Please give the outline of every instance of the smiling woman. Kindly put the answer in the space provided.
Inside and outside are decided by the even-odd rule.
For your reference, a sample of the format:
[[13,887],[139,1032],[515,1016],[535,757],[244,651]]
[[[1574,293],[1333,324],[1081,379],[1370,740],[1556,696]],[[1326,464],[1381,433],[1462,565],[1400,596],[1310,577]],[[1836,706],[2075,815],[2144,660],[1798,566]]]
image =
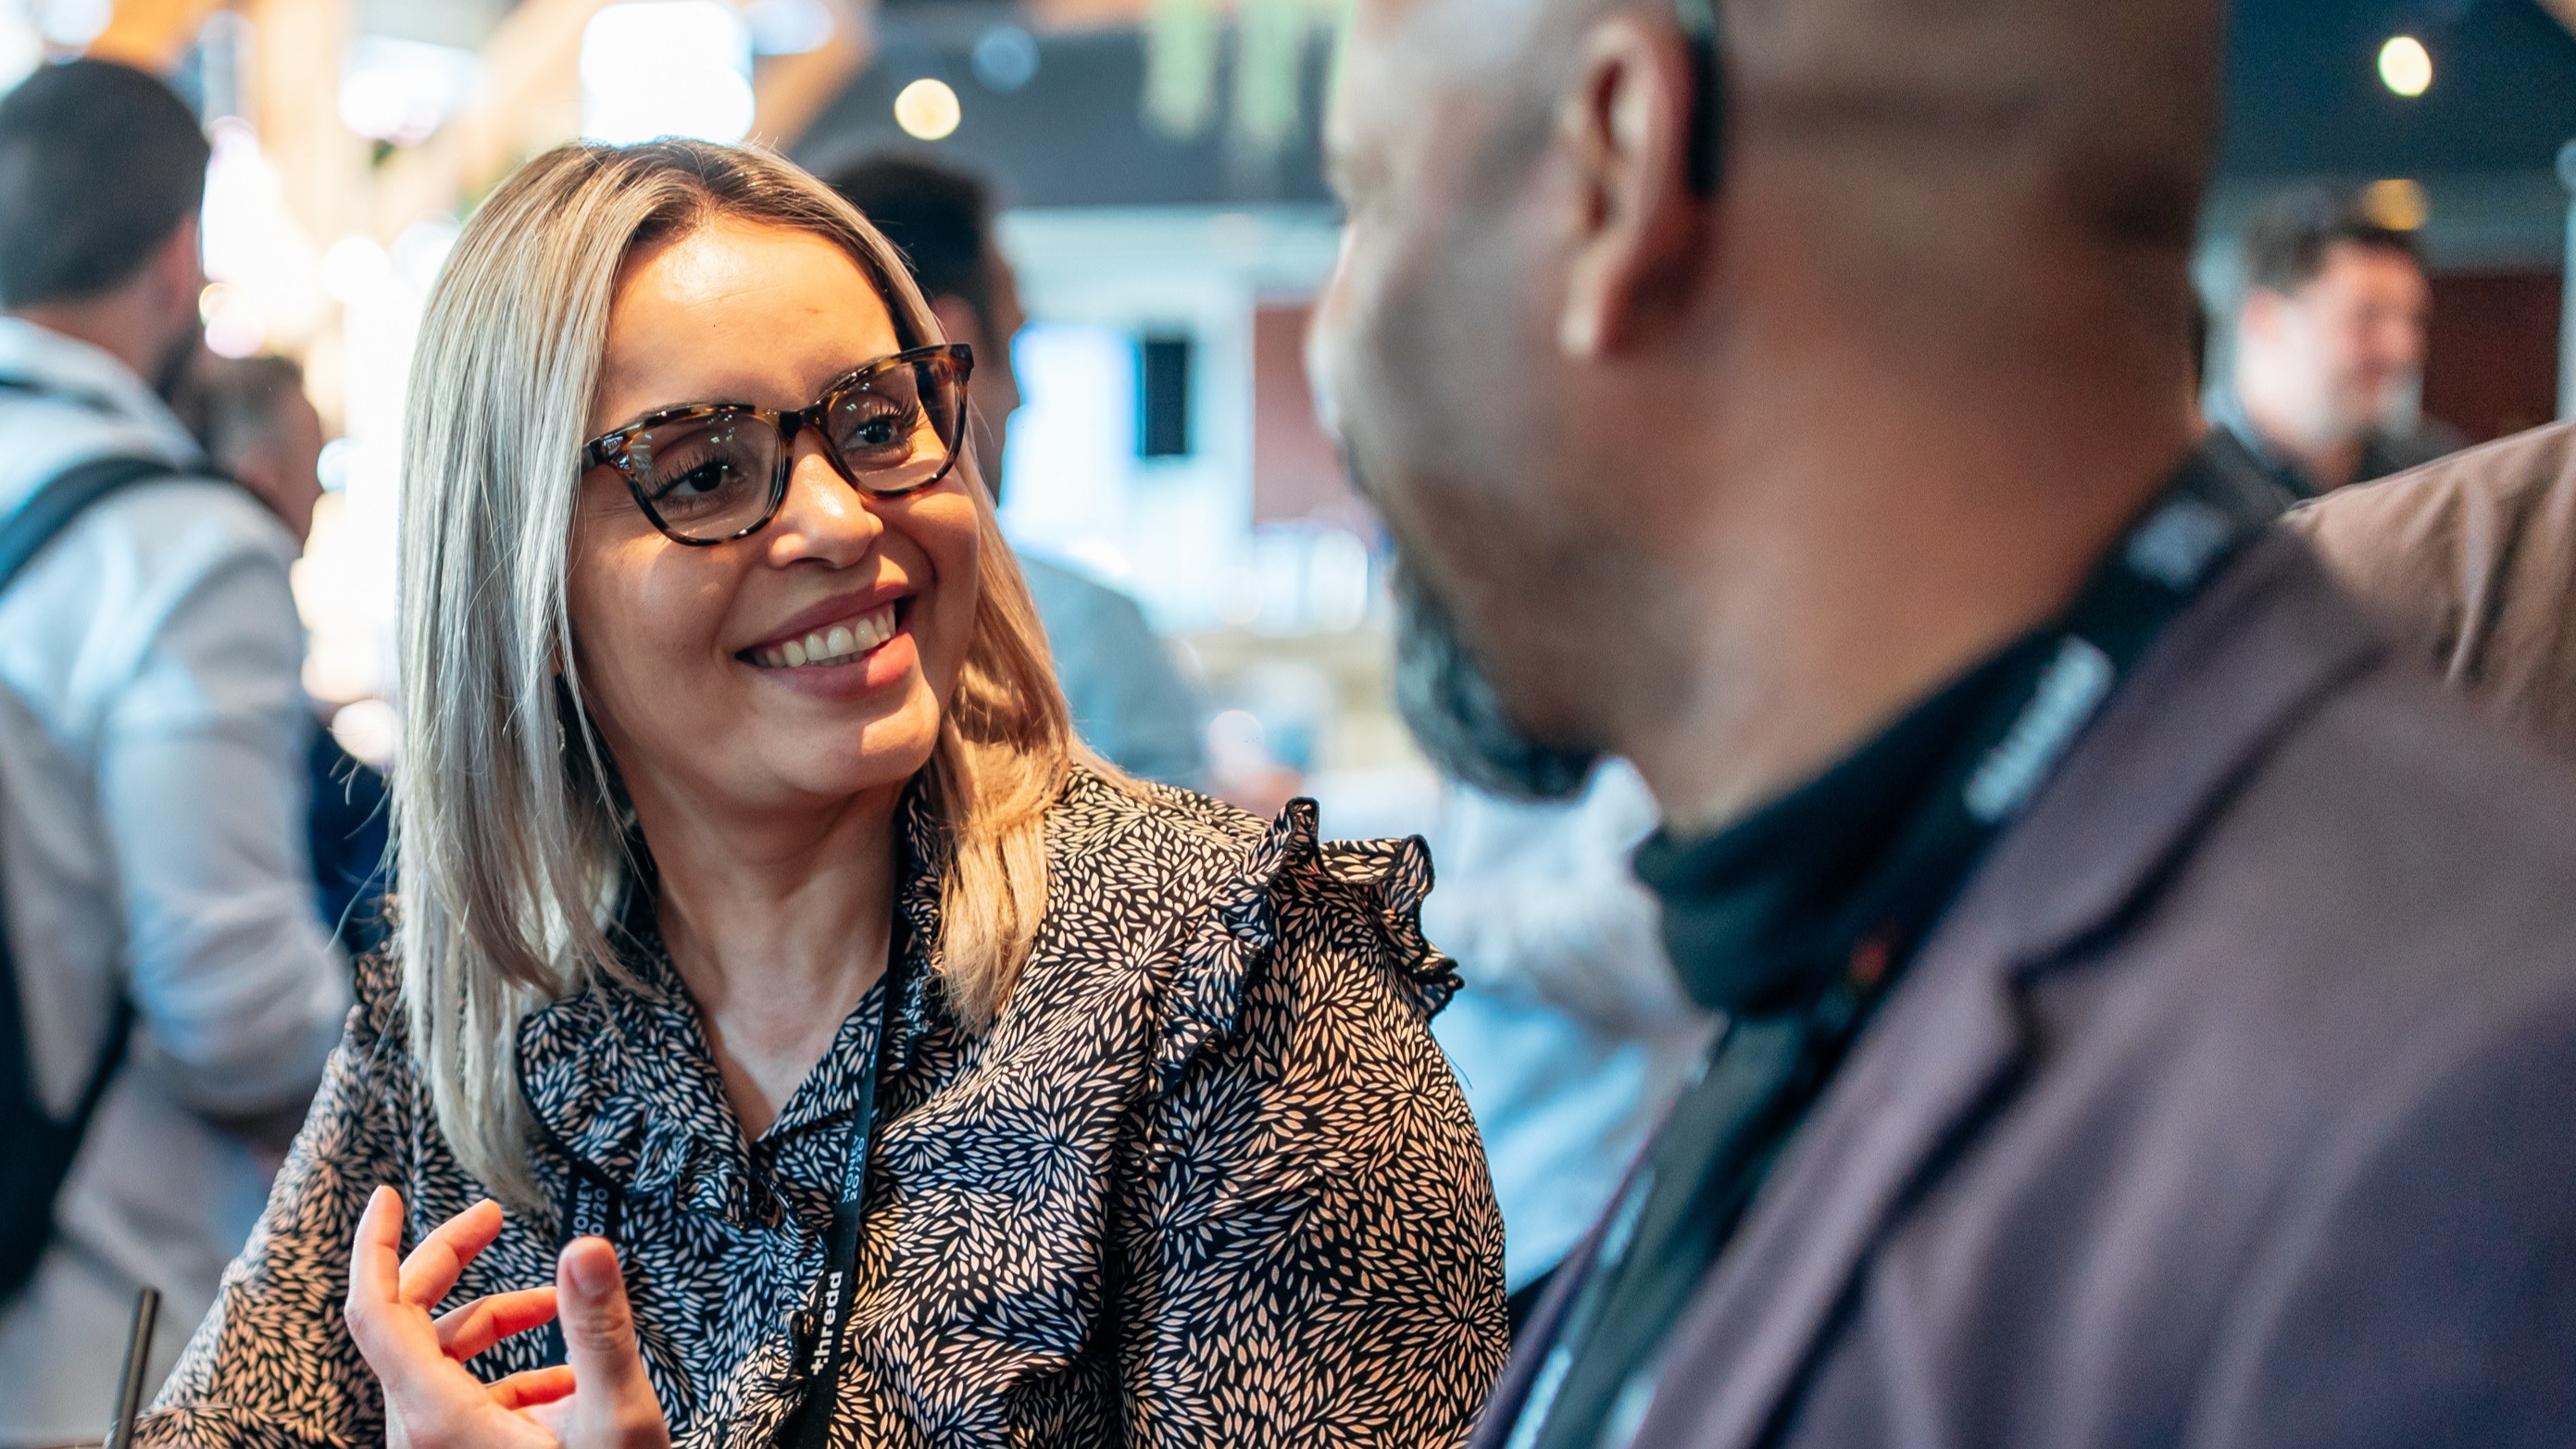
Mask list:
[[1502,1357],[1500,1231],[1472,1121],[1425,1024],[1455,982],[1416,924],[1429,873],[1417,845],[1324,846],[1303,803],[1268,825],[1196,796],[1127,780],[1074,740],[1027,595],[963,437],[970,354],[947,344],[885,241],[838,197],[763,152],[668,142],[558,150],[527,165],[470,222],[426,315],[407,438],[401,576],[407,760],[398,795],[399,943],[361,971],[360,1007],[262,1225],[140,1437],[146,1445],[781,1445],[1194,1442],[1442,1444],[1462,1439]]

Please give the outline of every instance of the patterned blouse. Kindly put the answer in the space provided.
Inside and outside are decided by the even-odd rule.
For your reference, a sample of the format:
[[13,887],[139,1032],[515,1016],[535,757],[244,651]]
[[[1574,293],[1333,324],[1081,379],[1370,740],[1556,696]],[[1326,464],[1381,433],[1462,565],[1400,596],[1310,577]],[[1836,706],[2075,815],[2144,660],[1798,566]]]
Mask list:
[[[850,1345],[830,1441],[855,1445],[1448,1445],[1464,1439],[1505,1355],[1499,1218],[1473,1120],[1425,1024],[1456,984],[1416,921],[1430,872],[1419,842],[1319,845],[1312,803],[1295,802],[1274,825],[1170,788],[1139,799],[1084,771],[1049,817],[1050,905],[1031,960],[993,1030],[970,1036],[945,1011],[921,943],[936,941],[937,879],[909,865],[898,903],[907,959],[885,1057]],[[520,1076],[539,1129],[531,1160],[551,1202],[576,1202],[572,1174],[607,1185],[646,1364],[679,1449],[770,1445],[796,1404],[791,1320],[812,1299],[843,1174],[857,1085],[883,1015],[875,987],[760,1140],[745,1141],[678,975],[647,932],[628,963],[648,992],[602,983],[531,1014],[519,1034]],[[383,1441],[380,1391],[340,1322],[349,1242],[368,1192],[388,1181],[406,1194],[408,1242],[486,1194],[453,1160],[407,1051],[394,967],[376,959],[362,969],[359,1006],[258,1228],[139,1434],[145,1446],[353,1446]],[[551,1282],[560,1228],[515,1213],[449,1301]],[[503,1341],[470,1365],[488,1380],[548,1361],[550,1329]],[[925,818],[906,812],[907,860],[924,860]]]

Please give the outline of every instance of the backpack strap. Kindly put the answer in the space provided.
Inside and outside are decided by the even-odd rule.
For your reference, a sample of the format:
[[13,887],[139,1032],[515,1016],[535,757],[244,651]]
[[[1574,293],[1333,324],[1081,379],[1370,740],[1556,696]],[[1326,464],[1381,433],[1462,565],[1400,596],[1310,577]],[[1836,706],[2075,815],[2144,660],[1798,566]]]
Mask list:
[[18,376],[0,375],[0,391],[73,404],[91,411],[113,417],[122,416],[125,410],[116,403],[93,393],[64,388],[56,385]]
[[[108,1033],[69,1121],[55,1121],[46,1110],[36,1084],[17,969],[0,911],[0,1303],[10,1300],[32,1277],[52,1234],[52,1208],[93,1116],[123,1060],[135,1017],[131,1000],[120,990]],[[47,482],[0,526],[0,589],[5,589],[56,536],[93,504],[134,484],[187,474],[158,458],[110,456],[76,464]]]
[[5,590],[30,561],[84,511],[111,494],[140,483],[190,475],[185,470],[160,459],[135,456],[108,456],[76,464],[43,485],[0,526],[0,590]]
[[123,1061],[135,1020],[130,999],[120,991],[108,1031],[71,1118],[57,1122],[46,1110],[36,1088],[12,953],[0,943],[0,1039],[0,1305],[8,1302],[31,1280],[53,1235],[53,1204],[71,1169],[89,1125]]

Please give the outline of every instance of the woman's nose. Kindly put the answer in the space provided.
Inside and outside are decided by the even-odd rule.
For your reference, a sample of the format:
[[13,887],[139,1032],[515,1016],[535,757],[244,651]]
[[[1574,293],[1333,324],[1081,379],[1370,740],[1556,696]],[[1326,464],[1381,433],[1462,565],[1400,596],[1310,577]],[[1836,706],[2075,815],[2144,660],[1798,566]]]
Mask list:
[[798,438],[791,459],[788,486],[777,515],[768,531],[772,558],[784,562],[799,557],[825,557],[836,563],[854,562],[872,546],[886,527],[863,492],[849,484],[831,464],[817,435],[809,431]]

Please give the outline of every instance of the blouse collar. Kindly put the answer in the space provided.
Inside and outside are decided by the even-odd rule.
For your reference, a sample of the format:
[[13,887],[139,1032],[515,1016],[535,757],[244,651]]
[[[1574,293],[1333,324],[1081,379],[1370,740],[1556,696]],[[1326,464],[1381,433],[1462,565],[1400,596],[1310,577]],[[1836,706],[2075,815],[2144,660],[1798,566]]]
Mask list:
[[[654,924],[649,882],[637,881],[610,935],[624,978],[595,970],[575,993],[530,1012],[521,1022],[517,1038],[520,1087],[542,1140],[633,1195],[670,1196],[688,1206],[746,1219],[757,1216],[752,1156],[800,1133],[843,1129],[855,1106],[859,1072],[877,1027],[882,979],[844,1020],[828,1052],[789,1098],[755,1150],[728,1102],[700,1018]],[[941,874],[938,823],[917,780],[901,805],[894,951],[902,964],[895,1036],[883,1061],[888,1076],[900,1076],[941,1011],[935,989]]]

